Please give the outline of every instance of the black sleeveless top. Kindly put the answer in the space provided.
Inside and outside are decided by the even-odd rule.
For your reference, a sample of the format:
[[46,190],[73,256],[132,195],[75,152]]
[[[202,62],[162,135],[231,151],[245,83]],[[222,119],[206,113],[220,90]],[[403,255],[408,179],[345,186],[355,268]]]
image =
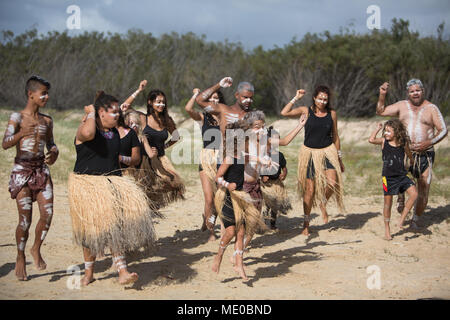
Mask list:
[[[228,168],[228,169],[224,175],[224,180],[230,183],[236,183],[236,190],[242,190],[244,182],[244,170],[245,168],[244,159],[240,158],[238,159],[233,157],[233,164],[231,164]],[[221,164],[217,164],[217,168],[219,168]]]
[[[128,129],[130,130],[124,137],[120,139],[120,149],[119,154],[123,156],[127,156],[130,157],[132,153],[132,148],[137,147],[141,147],[140,142],[136,133],[133,129]],[[127,168],[128,166],[122,163],[121,164],[122,168]]]
[[327,147],[333,143],[332,139],[333,125],[333,121],[331,115],[329,111],[325,117],[317,117],[312,110],[311,106],[309,109],[309,116],[305,125],[305,137],[304,144],[306,147],[319,149]]
[[392,147],[386,139],[382,151],[383,167],[382,172],[382,176],[392,177],[393,176],[403,176],[407,174],[407,171],[404,165],[405,152],[404,147]]
[[168,131],[165,127],[162,131],[156,130],[154,129],[149,126],[148,127],[147,116],[146,119],[146,125],[143,130],[143,133],[146,137],[150,146],[156,148],[158,153],[158,157],[164,156],[165,154],[165,147],[164,149],[165,142],[168,138],[169,134],[168,135]]
[[120,140],[120,136],[116,128],[111,129],[107,134],[112,136],[107,138],[96,128],[95,136],[93,140],[84,142],[78,145],[75,144],[76,152],[77,156],[74,169],[74,172],[79,174],[98,175],[121,175],[119,162]]
[[216,150],[220,148],[220,140],[221,134],[219,125],[216,121],[211,114],[204,112],[203,115],[203,124],[201,129],[202,131],[203,148],[208,149],[216,149]]

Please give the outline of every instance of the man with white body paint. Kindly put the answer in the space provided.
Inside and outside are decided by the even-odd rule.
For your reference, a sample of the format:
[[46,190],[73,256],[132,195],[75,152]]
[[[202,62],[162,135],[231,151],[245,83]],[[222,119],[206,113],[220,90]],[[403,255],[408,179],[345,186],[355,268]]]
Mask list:
[[[39,112],[39,109],[45,107],[49,98],[48,92],[51,83],[37,76],[32,76],[27,81],[25,91],[28,101],[23,111],[12,113],[2,143],[3,150],[16,146],[16,156],[9,183],[9,190],[12,199],[16,199],[19,216],[19,221],[16,231],[16,240],[18,251],[15,270],[16,277],[21,281],[27,280],[25,253],[25,245],[29,235],[29,230],[32,219],[32,202],[37,200],[40,212],[40,218],[36,226],[34,244],[30,252],[34,260],[37,270],[44,270],[47,266],[41,256],[40,249],[50,227],[53,214],[53,186],[48,165],[52,165],[58,157],[58,149],[53,140],[53,123],[52,118]],[[44,147],[49,151],[44,155]]]
[[[435,154],[433,146],[444,139],[448,133],[447,128],[442,115],[438,107],[424,98],[424,88],[422,82],[417,79],[410,79],[406,86],[408,98],[385,107],[385,99],[390,84],[386,82],[380,87],[380,92],[376,110],[377,115],[384,116],[394,116],[399,118],[407,129],[411,142],[411,147],[414,162],[411,168],[411,172],[417,181],[418,191],[418,198],[415,207],[412,222],[412,227],[417,227],[417,223],[420,217],[423,213],[427,205],[432,175],[432,168]],[[398,198],[398,209],[400,213],[403,210],[404,202],[404,193]]]
[[254,88],[252,84],[248,82],[243,82],[239,83],[236,93],[235,92],[236,103],[230,106],[217,102],[213,102],[209,101],[210,97],[218,90],[222,88],[232,87],[233,81],[231,77],[225,77],[218,83],[207,89],[199,94],[196,99],[197,104],[205,110],[205,111],[219,116],[220,120],[220,130],[222,134],[224,134],[226,125],[242,119],[249,110],[253,102]]

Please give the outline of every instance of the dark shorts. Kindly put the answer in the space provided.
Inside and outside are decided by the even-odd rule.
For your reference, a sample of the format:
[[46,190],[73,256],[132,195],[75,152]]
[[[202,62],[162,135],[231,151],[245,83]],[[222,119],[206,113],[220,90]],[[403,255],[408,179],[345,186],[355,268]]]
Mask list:
[[[309,179],[313,179],[315,175],[315,171],[314,164],[312,160],[312,158],[310,158],[307,169],[307,173],[306,178]],[[336,169],[326,157],[325,160],[326,170],[331,169]]]
[[402,176],[384,177],[383,175],[383,181],[382,183],[383,187],[384,195],[398,195],[399,193],[403,193],[412,186],[414,186],[415,185],[413,181],[406,176]]
[[222,220],[225,228],[236,225],[235,224],[235,219],[232,201],[231,200],[231,196],[228,190],[227,189],[226,194],[225,201],[222,210],[222,214],[224,218]]
[[413,164],[410,168],[410,171],[414,177],[415,179],[420,178],[420,177],[426,170],[429,166],[430,162],[432,164],[434,163],[435,153],[434,151],[426,151],[428,152],[420,153],[421,154],[412,152],[413,160]]
[[203,168],[201,164],[199,164],[198,172],[199,170],[199,172],[203,171]]

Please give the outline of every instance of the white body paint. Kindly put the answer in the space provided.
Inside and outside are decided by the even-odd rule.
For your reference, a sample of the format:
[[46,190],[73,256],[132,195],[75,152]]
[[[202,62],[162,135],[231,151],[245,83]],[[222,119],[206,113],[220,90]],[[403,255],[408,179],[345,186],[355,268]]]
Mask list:
[[14,126],[11,124],[9,124],[7,128],[7,136],[9,136],[13,135],[15,130],[14,131]]
[[21,114],[16,112],[17,113],[13,113],[10,118],[10,120],[14,122],[19,123],[21,122]]
[[22,236],[21,241],[18,246],[18,248],[20,251],[24,251],[25,247],[25,237],[24,239]]
[[21,227],[23,231],[27,231],[30,225],[30,224],[27,220],[25,215],[22,215],[23,219],[21,223],[19,224]]
[[52,198],[53,194],[52,187],[50,183],[47,183],[45,190],[43,191],[43,195],[46,200],[48,200]]
[[29,152],[32,153],[35,145],[35,139],[33,138],[29,138],[24,140],[21,146],[21,150],[25,152]]
[[42,230],[41,241],[43,241],[45,239],[47,232],[45,229],[43,232]]
[[47,214],[51,216],[53,213],[53,204],[51,203],[47,204],[45,204],[44,207],[46,210]]
[[31,197],[24,197],[18,201],[20,205],[21,205],[23,210],[31,210],[32,206],[32,202]]
[[227,124],[233,123],[238,121],[239,119],[239,115],[234,113],[225,113],[225,118],[227,122]]
[[[441,126],[443,129],[440,134],[431,140],[432,143],[434,144],[444,137],[447,133],[447,128],[445,122],[441,113],[437,107],[437,106],[431,104],[430,106],[434,109],[438,116],[438,118],[441,124]],[[435,132],[431,132],[431,137],[434,133]],[[431,138],[430,135],[430,131],[429,133],[429,138]],[[433,130],[429,130],[431,131]]]
[[250,103],[254,101],[250,98],[247,98],[243,100],[242,101],[243,104],[248,103]]

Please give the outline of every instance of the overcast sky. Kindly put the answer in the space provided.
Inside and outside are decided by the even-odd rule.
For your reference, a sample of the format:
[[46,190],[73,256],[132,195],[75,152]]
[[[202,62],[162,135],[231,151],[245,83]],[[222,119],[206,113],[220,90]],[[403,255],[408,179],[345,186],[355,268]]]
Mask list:
[[115,0],[0,0],[0,30],[12,30],[16,35],[35,27],[40,34],[53,30],[61,31],[68,30],[66,20],[72,15],[66,12],[69,5],[77,5],[80,9],[80,30],[69,30],[69,34],[73,35],[86,31],[108,31],[122,33],[134,28],[149,32],[156,36],[174,31],[180,34],[192,32],[198,35],[205,34],[208,41],[218,41],[241,42],[248,50],[260,44],[266,49],[287,44],[295,37],[301,39],[306,32],[320,33],[326,30],[337,34],[340,29],[348,27],[358,33],[368,33],[367,20],[372,14],[366,12],[370,4],[380,7],[381,29],[390,29],[392,18],[401,18],[410,21],[410,28],[424,36],[429,35],[436,35],[436,29],[441,22],[446,22],[445,35],[449,36],[450,24],[450,0],[403,0],[399,1],[375,0],[317,0],[313,1],[293,0],[164,0],[137,0],[133,1]]

